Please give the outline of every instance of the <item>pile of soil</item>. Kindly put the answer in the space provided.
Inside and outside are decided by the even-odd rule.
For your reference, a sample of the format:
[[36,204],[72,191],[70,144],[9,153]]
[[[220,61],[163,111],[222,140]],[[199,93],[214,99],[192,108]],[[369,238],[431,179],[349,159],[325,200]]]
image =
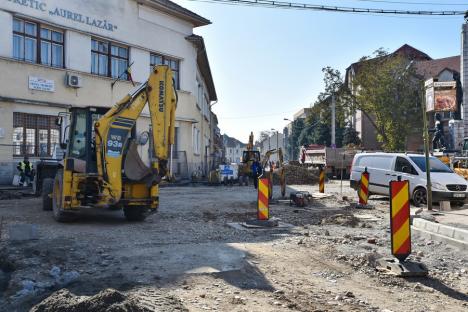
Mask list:
[[139,296],[131,295],[126,295],[114,289],[107,289],[93,296],[77,296],[71,293],[67,289],[63,289],[56,292],[31,309],[31,312],[145,312],[188,311],[179,300],[171,296],[158,296],[156,302],[148,302]]
[[321,224],[324,225],[337,225],[355,227],[359,225],[359,219],[358,219],[353,215],[337,214],[322,219]]
[[[285,166],[285,173],[286,185],[310,185],[317,184],[319,180],[319,173],[317,169],[298,166],[289,164]],[[279,175],[275,172],[273,179],[275,185],[279,184]]]

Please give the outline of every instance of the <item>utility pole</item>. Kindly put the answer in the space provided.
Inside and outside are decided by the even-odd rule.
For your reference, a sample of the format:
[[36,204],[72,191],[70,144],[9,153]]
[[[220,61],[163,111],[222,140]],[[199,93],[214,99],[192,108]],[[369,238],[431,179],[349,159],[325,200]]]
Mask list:
[[428,210],[432,210],[432,187],[430,173],[430,167],[429,144],[429,140],[428,129],[426,109],[425,92],[425,85],[423,80],[422,84],[422,88],[421,105],[423,117],[423,128],[424,148],[425,152],[426,170],[426,177],[427,181],[426,185],[427,199],[427,206]]
[[336,124],[336,110],[335,95],[333,92],[332,96],[331,113],[332,130],[331,128],[331,145],[334,149],[336,146],[336,128],[335,130]]
[[277,129],[276,134],[276,148],[278,151],[279,145],[279,133]]

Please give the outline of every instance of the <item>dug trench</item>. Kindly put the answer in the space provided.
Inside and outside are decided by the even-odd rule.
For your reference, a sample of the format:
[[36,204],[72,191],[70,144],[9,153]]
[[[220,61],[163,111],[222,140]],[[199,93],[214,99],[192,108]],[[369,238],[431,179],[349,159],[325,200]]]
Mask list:
[[[412,259],[423,261],[431,271],[427,278],[405,279],[388,276],[376,270],[375,261],[380,257],[389,255],[388,206],[384,199],[374,200],[375,210],[362,212],[351,209],[350,202],[339,200],[337,185],[332,185],[326,190],[335,195],[328,198],[313,200],[307,207],[299,208],[282,201],[271,206],[271,215],[294,227],[270,230],[238,230],[228,225],[234,222],[242,222],[255,217],[256,191],[251,187],[174,187],[162,189],[160,211],[142,223],[127,223],[119,212],[85,215],[71,224],[55,223],[50,213],[41,211],[40,200],[35,198],[0,201],[0,215],[4,220],[1,247],[0,306],[2,311],[124,311],[381,311],[427,311],[443,309],[447,311],[464,311],[468,300],[467,255],[451,247],[414,237]],[[8,228],[20,223],[37,224],[39,231],[39,239],[12,243],[8,237]],[[346,190],[348,197],[353,199],[353,194]]]

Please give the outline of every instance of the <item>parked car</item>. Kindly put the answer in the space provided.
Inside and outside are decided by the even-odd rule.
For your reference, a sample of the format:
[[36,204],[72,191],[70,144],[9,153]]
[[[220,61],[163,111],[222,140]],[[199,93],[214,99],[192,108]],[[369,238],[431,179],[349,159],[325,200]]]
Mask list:
[[[358,189],[362,171],[363,173],[366,167],[370,175],[369,184],[369,194],[389,195],[389,183],[393,180],[397,180],[399,175],[404,180],[409,180],[410,190],[410,195],[414,205],[418,207],[427,203],[426,190],[426,161],[424,155],[416,154],[390,153],[360,153],[355,155],[352,166],[351,171],[350,183],[352,188]],[[438,159],[431,156],[429,161],[430,166],[433,202],[441,201],[464,202],[468,197],[468,184],[466,180],[457,174],[445,164]]]

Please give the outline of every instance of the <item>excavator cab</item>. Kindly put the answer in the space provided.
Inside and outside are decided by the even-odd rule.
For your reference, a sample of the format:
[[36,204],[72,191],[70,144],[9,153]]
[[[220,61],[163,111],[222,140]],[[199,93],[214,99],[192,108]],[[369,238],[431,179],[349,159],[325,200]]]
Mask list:
[[245,150],[247,151],[243,151],[243,155],[242,160],[243,163],[250,163],[250,164],[255,161],[261,162],[260,152],[259,151]]
[[[96,154],[96,144],[94,124],[108,111],[108,108],[87,107],[85,108],[71,108],[69,117],[70,119],[70,123],[69,128],[62,129],[63,135],[60,136],[66,140],[61,144],[66,144],[67,157],[73,158],[79,172],[86,173],[97,173]],[[61,116],[62,120],[61,123],[63,123],[63,118],[68,118],[68,116]]]

